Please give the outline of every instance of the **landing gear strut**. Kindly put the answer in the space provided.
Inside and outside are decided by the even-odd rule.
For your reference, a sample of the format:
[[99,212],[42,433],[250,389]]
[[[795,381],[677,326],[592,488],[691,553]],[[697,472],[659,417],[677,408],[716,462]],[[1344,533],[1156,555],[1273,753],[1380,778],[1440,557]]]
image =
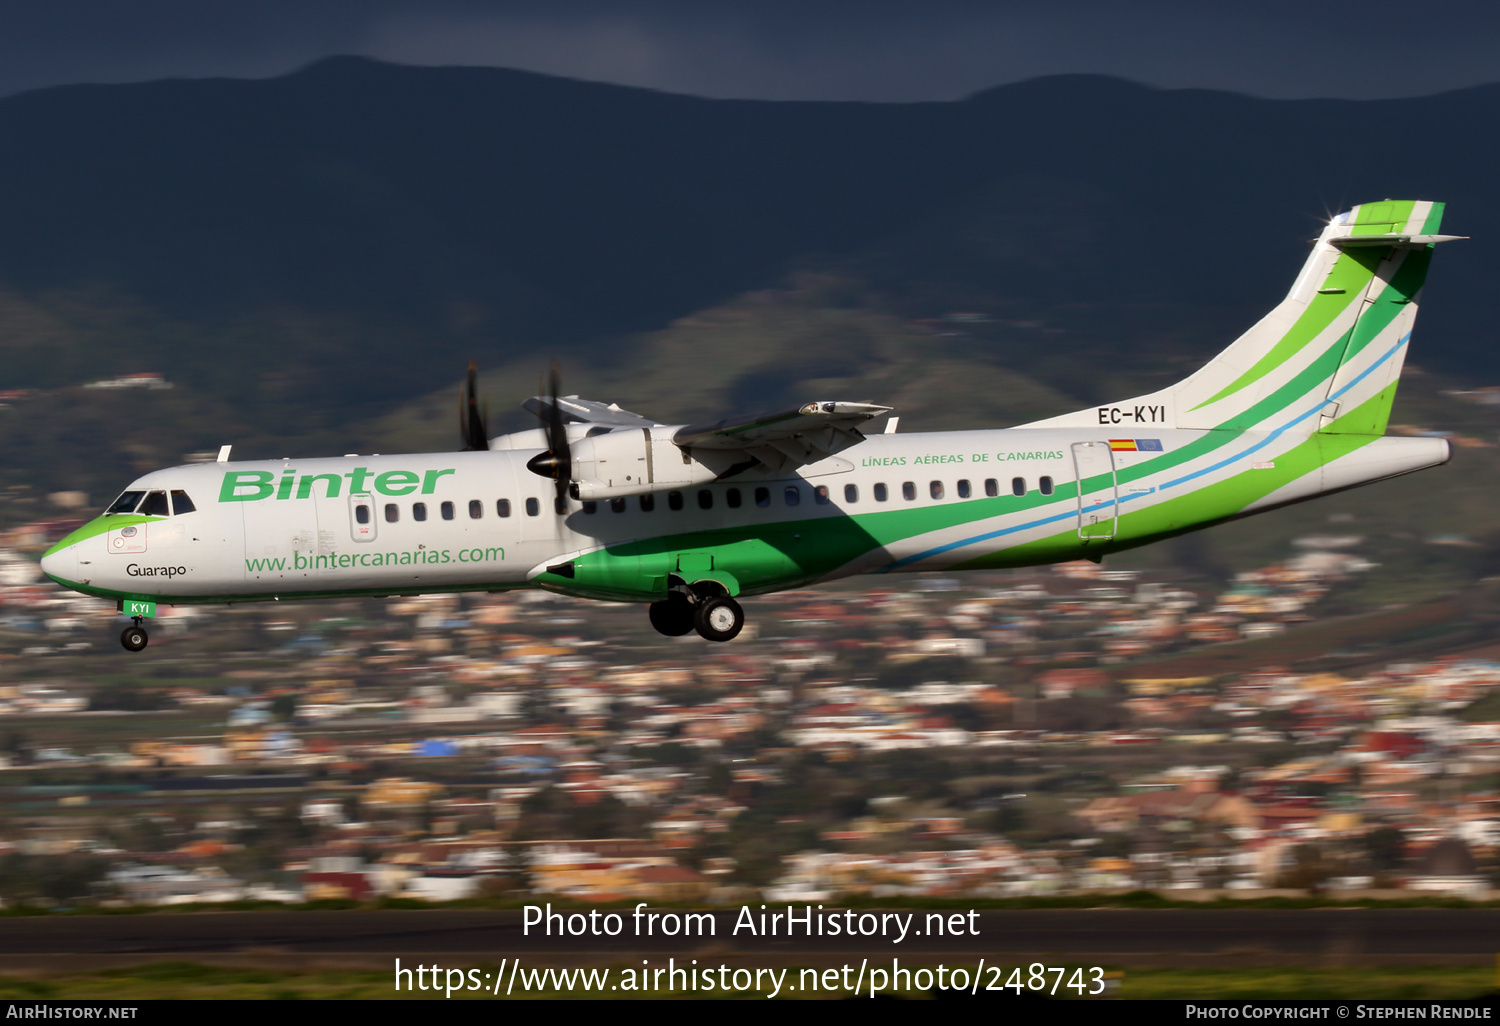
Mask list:
[[744,612],[734,598],[722,593],[703,594],[680,585],[672,591],[667,599],[649,605],[649,616],[652,626],[660,633],[671,637],[683,636],[695,630],[701,636],[709,641],[723,642],[731,640],[740,633],[744,625]]
[[148,634],[142,625],[143,617],[137,616],[132,618],[134,622],[132,626],[125,629],[120,636],[121,644],[127,651],[138,652],[146,647],[149,639]]

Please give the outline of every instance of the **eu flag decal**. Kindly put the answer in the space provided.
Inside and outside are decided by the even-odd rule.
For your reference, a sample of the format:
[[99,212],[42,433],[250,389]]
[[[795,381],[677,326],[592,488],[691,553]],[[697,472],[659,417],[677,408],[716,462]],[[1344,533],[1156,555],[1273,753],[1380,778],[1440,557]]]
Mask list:
[[1163,452],[1162,442],[1158,439],[1134,439],[1135,449],[1142,452]]

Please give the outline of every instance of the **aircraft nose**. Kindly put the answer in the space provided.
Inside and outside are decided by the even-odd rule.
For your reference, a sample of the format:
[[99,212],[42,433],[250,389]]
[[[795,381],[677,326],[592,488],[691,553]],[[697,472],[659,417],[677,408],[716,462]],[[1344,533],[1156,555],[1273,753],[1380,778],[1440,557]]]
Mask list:
[[70,580],[76,580],[77,558],[75,546],[70,545],[65,547],[55,548],[43,555],[40,561],[41,568],[44,573],[55,580],[59,578]]

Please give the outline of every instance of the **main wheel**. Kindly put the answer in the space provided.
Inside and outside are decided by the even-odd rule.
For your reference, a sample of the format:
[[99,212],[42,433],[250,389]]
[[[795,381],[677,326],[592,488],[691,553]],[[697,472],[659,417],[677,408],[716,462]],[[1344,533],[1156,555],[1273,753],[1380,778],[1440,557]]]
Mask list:
[[739,604],[729,597],[721,595],[702,600],[695,609],[694,625],[698,633],[707,640],[721,642],[729,641],[740,633],[744,625],[744,614]]
[[149,639],[146,631],[142,627],[132,626],[126,628],[121,634],[120,639],[123,647],[127,650],[133,652],[139,652],[146,647]]
[[667,600],[653,603],[649,606],[649,618],[653,627],[661,634],[674,637],[686,635],[694,629],[693,608],[686,599],[674,597]]

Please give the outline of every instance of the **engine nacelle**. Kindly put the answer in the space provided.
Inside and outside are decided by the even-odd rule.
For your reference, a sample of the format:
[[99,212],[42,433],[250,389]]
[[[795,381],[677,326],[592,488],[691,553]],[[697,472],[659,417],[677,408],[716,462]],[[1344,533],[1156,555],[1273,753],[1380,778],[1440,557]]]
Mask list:
[[653,428],[619,429],[578,440],[571,445],[572,477],[578,498],[587,501],[634,495],[710,482],[728,470],[742,455],[713,451],[692,452],[676,445],[672,440],[676,427],[661,426]]

